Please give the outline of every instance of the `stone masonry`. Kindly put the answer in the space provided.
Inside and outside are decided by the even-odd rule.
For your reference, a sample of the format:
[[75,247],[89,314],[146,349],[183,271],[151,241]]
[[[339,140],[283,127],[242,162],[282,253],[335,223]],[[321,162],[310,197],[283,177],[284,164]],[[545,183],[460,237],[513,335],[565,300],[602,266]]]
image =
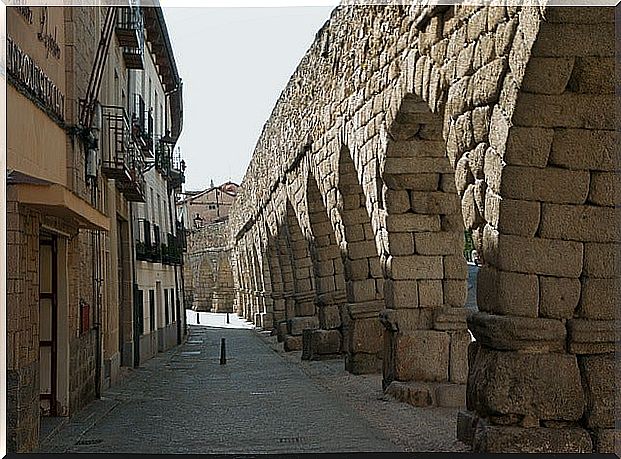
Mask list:
[[220,222],[207,225],[198,229],[192,230],[187,233],[187,251],[185,255],[184,275],[185,285],[185,304],[190,306],[193,310],[211,312],[232,312],[234,290],[233,275],[231,266],[230,249],[227,244],[228,231],[226,222]]
[[[240,314],[266,329],[274,329],[287,350],[304,348],[304,356],[344,354],[347,369],[355,374],[382,371],[385,391],[415,405],[467,405],[458,420],[458,437],[481,452],[611,452],[620,433],[615,430],[613,354],[619,331],[614,319],[618,298],[619,205],[614,90],[614,9],[500,6],[341,6],[335,9],[289,81],[263,129],[230,216],[237,307]],[[474,244],[485,263],[477,281],[479,313],[466,314],[467,272],[462,252],[464,228],[472,230]],[[471,345],[468,328],[476,339]]]

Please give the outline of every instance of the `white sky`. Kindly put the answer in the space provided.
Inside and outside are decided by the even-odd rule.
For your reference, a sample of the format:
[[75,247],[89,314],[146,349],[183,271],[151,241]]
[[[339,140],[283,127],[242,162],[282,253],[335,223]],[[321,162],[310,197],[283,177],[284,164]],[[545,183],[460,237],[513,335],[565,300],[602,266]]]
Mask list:
[[163,9],[179,72],[183,81],[184,125],[178,144],[187,166],[185,190],[196,190],[208,187],[212,178],[215,186],[229,179],[238,183],[242,179],[261,131],[282,91],[299,62],[313,41],[316,33],[329,17],[332,7],[213,8],[177,7]]

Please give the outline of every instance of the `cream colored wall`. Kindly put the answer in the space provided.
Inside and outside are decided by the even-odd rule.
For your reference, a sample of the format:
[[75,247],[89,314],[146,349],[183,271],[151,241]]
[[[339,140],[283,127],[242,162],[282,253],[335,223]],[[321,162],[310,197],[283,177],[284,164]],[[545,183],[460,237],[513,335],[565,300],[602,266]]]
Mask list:
[[[170,218],[168,205],[167,184],[156,168],[152,168],[144,174],[146,203],[132,203],[134,223],[134,227],[137,231],[139,219],[146,219],[159,226],[162,243],[167,243],[167,233],[173,233],[174,225]],[[164,289],[175,289],[174,267],[158,263],[136,261],[136,273],[138,288],[144,291],[143,299],[144,334],[150,333],[149,290],[155,290],[156,314],[156,329],[164,326],[165,318],[163,293]],[[147,110],[150,102],[153,109],[155,140],[165,134],[164,117],[158,106],[166,111],[165,94],[148,43],[145,45],[144,70],[139,72],[133,71],[130,93],[141,92]],[[155,94],[157,94],[158,109],[155,108]],[[149,96],[149,77],[151,81],[151,96]],[[156,288],[159,281],[161,289]]]
[[104,338],[103,342],[104,352],[104,358],[108,359],[114,356],[119,350],[119,308],[120,308],[118,291],[120,279],[118,279],[118,243],[119,236],[117,231],[116,212],[116,193],[118,193],[114,181],[109,180],[106,184],[107,204],[107,214],[111,216],[111,223],[106,245],[106,252],[105,256],[107,261],[106,284],[106,294],[107,300],[104,304]]
[[174,271],[174,267],[157,263],[153,263],[141,261],[136,261],[137,280],[138,288],[144,291],[143,298],[144,335],[148,334],[153,330],[150,330],[149,290],[156,290],[156,329],[164,326],[164,300],[158,296],[159,294],[156,288],[157,282],[161,282],[161,289],[175,289]]
[[219,205],[219,216],[218,213],[218,209],[209,209],[209,205],[216,205],[216,189],[194,200],[191,200],[187,205],[187,212],[189,219],[189,224],[194,225],[193,220],[197,213],[203,218],[203,224],[207,224],[214,221],[215,219],[228,216],[231,206],[234,202],[235,198],[223,192],[218,191],[217,202]]
[[[63,185],[66,185],[66,133],[41,110],[35,107],[31,101],[20,93],[11,85],[7,83],[7,169],[14,169],[29,175]],[[64,66],[65,60],[62,39],[64,35],[64,18],[62,8],[29,7],[33,14],[33,21],[30,25],[15,8],[6,8],[7,34],[19,46],[54,83],[63,95],[66,95]],[[47,9],[48,29],[52,34],[55,27],[61,52],[60,59],[48,54],[43,44],[36,36],[40,29],[40,14]]]
[[[119,202],[124,203],[125,199],[116,187],[114,180],[104,180],[106,207],[105,211],[111,220],[110,230],[105,245],[106,276],[105,295],[106,299],[103,309],[103,320],[105,324],[103,331],[103,345],[104,359],[112,359],[119,351],[119,322],[120,310],[119,285],[121,281],[118,277],[118,248],[120,235],[118,234],[116,217],[119,210],[117,206]],[[127,79],[127,71],[117,37],[114,35],[110,46],[99,96],[99,100],[102,105],[121,106],[128,110]],[[125,104],[122,100],[121,91],[125,91]],[[115,70],[119,82],[115,84]],[[132,114],[127,112],[128,117]]]
[[7,117],[6,121],[7,135],[7,170],[16,170],[29,175],[66,186],[66,133],[42,111],[34,108],[32,102],[16,90],[11,85],[7,83]]

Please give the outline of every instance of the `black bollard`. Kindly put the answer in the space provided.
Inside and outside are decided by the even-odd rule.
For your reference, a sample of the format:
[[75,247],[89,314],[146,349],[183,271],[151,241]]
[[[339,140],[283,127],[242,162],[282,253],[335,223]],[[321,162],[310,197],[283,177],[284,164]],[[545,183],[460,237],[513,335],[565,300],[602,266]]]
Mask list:
[[226,364],[226,349],[225,338],[221,338],[221,346],[220,359],[220,363],[221,365]]
[[197,324],[200,324],[200,318],[198,310],[197,313]]
[[229,324],[230,322],[229,316],[229,312],[227,312],[226,315],[226,323]]

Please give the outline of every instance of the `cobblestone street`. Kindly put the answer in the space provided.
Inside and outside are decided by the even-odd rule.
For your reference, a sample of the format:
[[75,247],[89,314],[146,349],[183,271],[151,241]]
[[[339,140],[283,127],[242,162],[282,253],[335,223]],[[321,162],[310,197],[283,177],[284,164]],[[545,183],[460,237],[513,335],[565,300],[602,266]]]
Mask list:
[[[321,362],[301,365],[297,354],[283,356],[273,350],[274,339],[262,336],[231,313],[231,324],[227,327],[224,314],[201,313],[200,325],[196,325],[196,313],[189,314],[190,334],[184,345],[159,355],[131,373],[125,380],[72,418],[41,444],[40,452],[232,453],[334,452],[339,451],[401,451],[413,449],[393,422],[382,417],[381,405],[392,404],[403,407],[390,415],[394,422],[407,411],[414,413],[415,409],[382,396],[378,381],[350,376],[351,381],[345,383],[341,361]],[[436,432],[435,440],[423,431],[420,436],[423,447],[456,450],[454,438],[454,416],[444,409],[445,418],[434,416],[442,432]],[[219,365],[220,340],[226,337],[227,365]],[[447,439],[448,445],[442,445],[441,438]],[[364,401],[377,404],[378,410]]]

